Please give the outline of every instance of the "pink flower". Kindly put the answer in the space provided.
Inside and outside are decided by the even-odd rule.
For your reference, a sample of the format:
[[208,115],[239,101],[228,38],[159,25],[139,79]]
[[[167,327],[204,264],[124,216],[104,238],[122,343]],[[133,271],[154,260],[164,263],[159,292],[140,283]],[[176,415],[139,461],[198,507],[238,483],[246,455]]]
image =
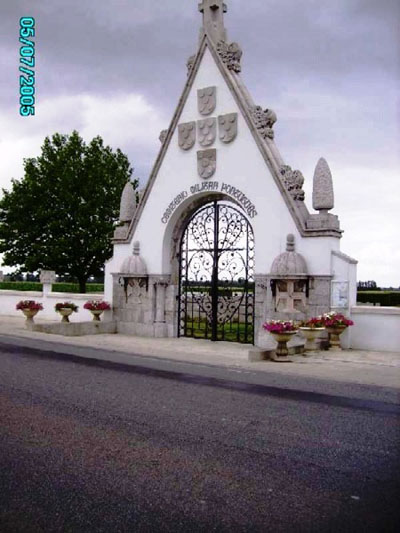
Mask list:
[[264,329],[272,333],[283,333],[288,332],[297,331],[298,327],[294,325],[293,321],[274,320],[270,320],[270,321],[264,323],[263,326]]

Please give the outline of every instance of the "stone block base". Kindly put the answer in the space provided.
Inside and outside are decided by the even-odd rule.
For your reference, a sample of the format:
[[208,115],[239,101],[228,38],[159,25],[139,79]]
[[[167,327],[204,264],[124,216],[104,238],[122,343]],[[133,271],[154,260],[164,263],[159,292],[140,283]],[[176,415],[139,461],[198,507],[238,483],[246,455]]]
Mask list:
[[121,322],[120,320],[117,324],[117,331],[122,334],[142,337],[153,338],[169,338],[169,329],[167,324],[163,323],[148,324],[127,322]]
[[98,322],[90,321],[92,322],[61,323],[63,322],[58,323],[38,324],[34,323],[29,326],[30,331],[67,336],[78,336],[102,334],[115,334],[117,331],[117,327],[116,322],[112,321],[106,322]]

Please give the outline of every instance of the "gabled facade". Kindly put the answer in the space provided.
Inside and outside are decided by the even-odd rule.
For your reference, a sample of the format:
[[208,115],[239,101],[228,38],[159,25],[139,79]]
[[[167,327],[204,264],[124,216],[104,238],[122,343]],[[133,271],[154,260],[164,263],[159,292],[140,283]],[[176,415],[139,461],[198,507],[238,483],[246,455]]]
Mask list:
[[[334,207],[332,178],[327,163],[322,158],[318,163],[314,177],[313,206],[317,213],[311,215],[305,203],[302,174],[284,162],[274,141],[275,112],[255,104],[240,77],[242,51],[238,45],[227,41],[223,20],[226,6],[222,1],[203,0],[199,7],[203,15],[198,52],[188,60],[188,78],[169,128],[160,134],[161,147],[146,188],[138,204],[127,184],[121,203],[121,224],[114,236],[114,255],[106,266],[106,297],[112,301],[119,332],[150,336],[191,336],[216,340],[235,340],[263,345],[268,340],[260,325],[267,318],[303,318],[330,310],[333,306],[345,310],[356,303],[356,262],[340,252],[341,231],[338,218],[329,212]],[[141,264],[139,273],[133,265]]]

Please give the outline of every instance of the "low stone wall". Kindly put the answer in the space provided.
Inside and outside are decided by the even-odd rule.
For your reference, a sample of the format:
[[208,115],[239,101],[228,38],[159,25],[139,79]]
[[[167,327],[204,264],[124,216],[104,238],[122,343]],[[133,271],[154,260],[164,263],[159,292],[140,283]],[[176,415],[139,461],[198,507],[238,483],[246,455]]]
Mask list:
[[351,308],[351,318],[354,322],[354,326],[349,328],[349,344],[351,349],[377,351],[400,352],[400,308],[396,307],[386,307],[359,306]]
[[[42,303],[44,309],[37,314],[41,319],[50,320],[61,320],[60,316],[54,309],[55,304],[59,302],[71,301],[79,307],[78,313],[73,313],[70,317],[70,322],[81,322],[90,321],[92,316],[90,311],[84,309],[83,307],[86,301],[91,300],[103,300],[103,294],[85,294],[67,293],[45,292],[20,291],[0,290],[0,315],[15,316],[23,316],[21,311],[16,311],[16,304],[21,300],[33,300]],[[102,316],[102,321],[110,321],[112,318],[112,311],[106,311]]]
[[105,322],[92,321],[92,322],[59,323],[43,324],[38,324],[34,323],[28,326],[31,331],[68,336],[77,336],[103,334],[112,334],[117,332],[117,328],[116,323],[111,321]]

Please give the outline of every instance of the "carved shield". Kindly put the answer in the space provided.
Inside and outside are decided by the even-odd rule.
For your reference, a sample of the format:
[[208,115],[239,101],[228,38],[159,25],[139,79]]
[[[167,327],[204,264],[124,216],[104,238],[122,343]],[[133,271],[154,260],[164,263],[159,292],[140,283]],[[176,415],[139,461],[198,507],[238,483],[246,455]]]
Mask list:
[[212,145],[216,138],[216,118],[209,118],[197,121],[198,131],[198,136],[199,142],[202,147],[206,147]]
[[219,139],[224,143],[230,143],[236,138],[237,134],[238,114],[236,113],[231,113],[218,117],[219,127]]
[[216,149],[210,149],[206,150],[197,152],[198,162],[198,172],[200,177],[204,179],[208,179],[215,173],[216,167]]
[[202,89],[198,90],[198,107],[200,114],[205,115],[209,115],[215,110],[216,104],[216,87],[209,87]]
[[193,122],[184,123],[178,125],[178,140],[180,148],[184,150],[189,150],[194,146],[196,138],[196,124],[193,120]]

